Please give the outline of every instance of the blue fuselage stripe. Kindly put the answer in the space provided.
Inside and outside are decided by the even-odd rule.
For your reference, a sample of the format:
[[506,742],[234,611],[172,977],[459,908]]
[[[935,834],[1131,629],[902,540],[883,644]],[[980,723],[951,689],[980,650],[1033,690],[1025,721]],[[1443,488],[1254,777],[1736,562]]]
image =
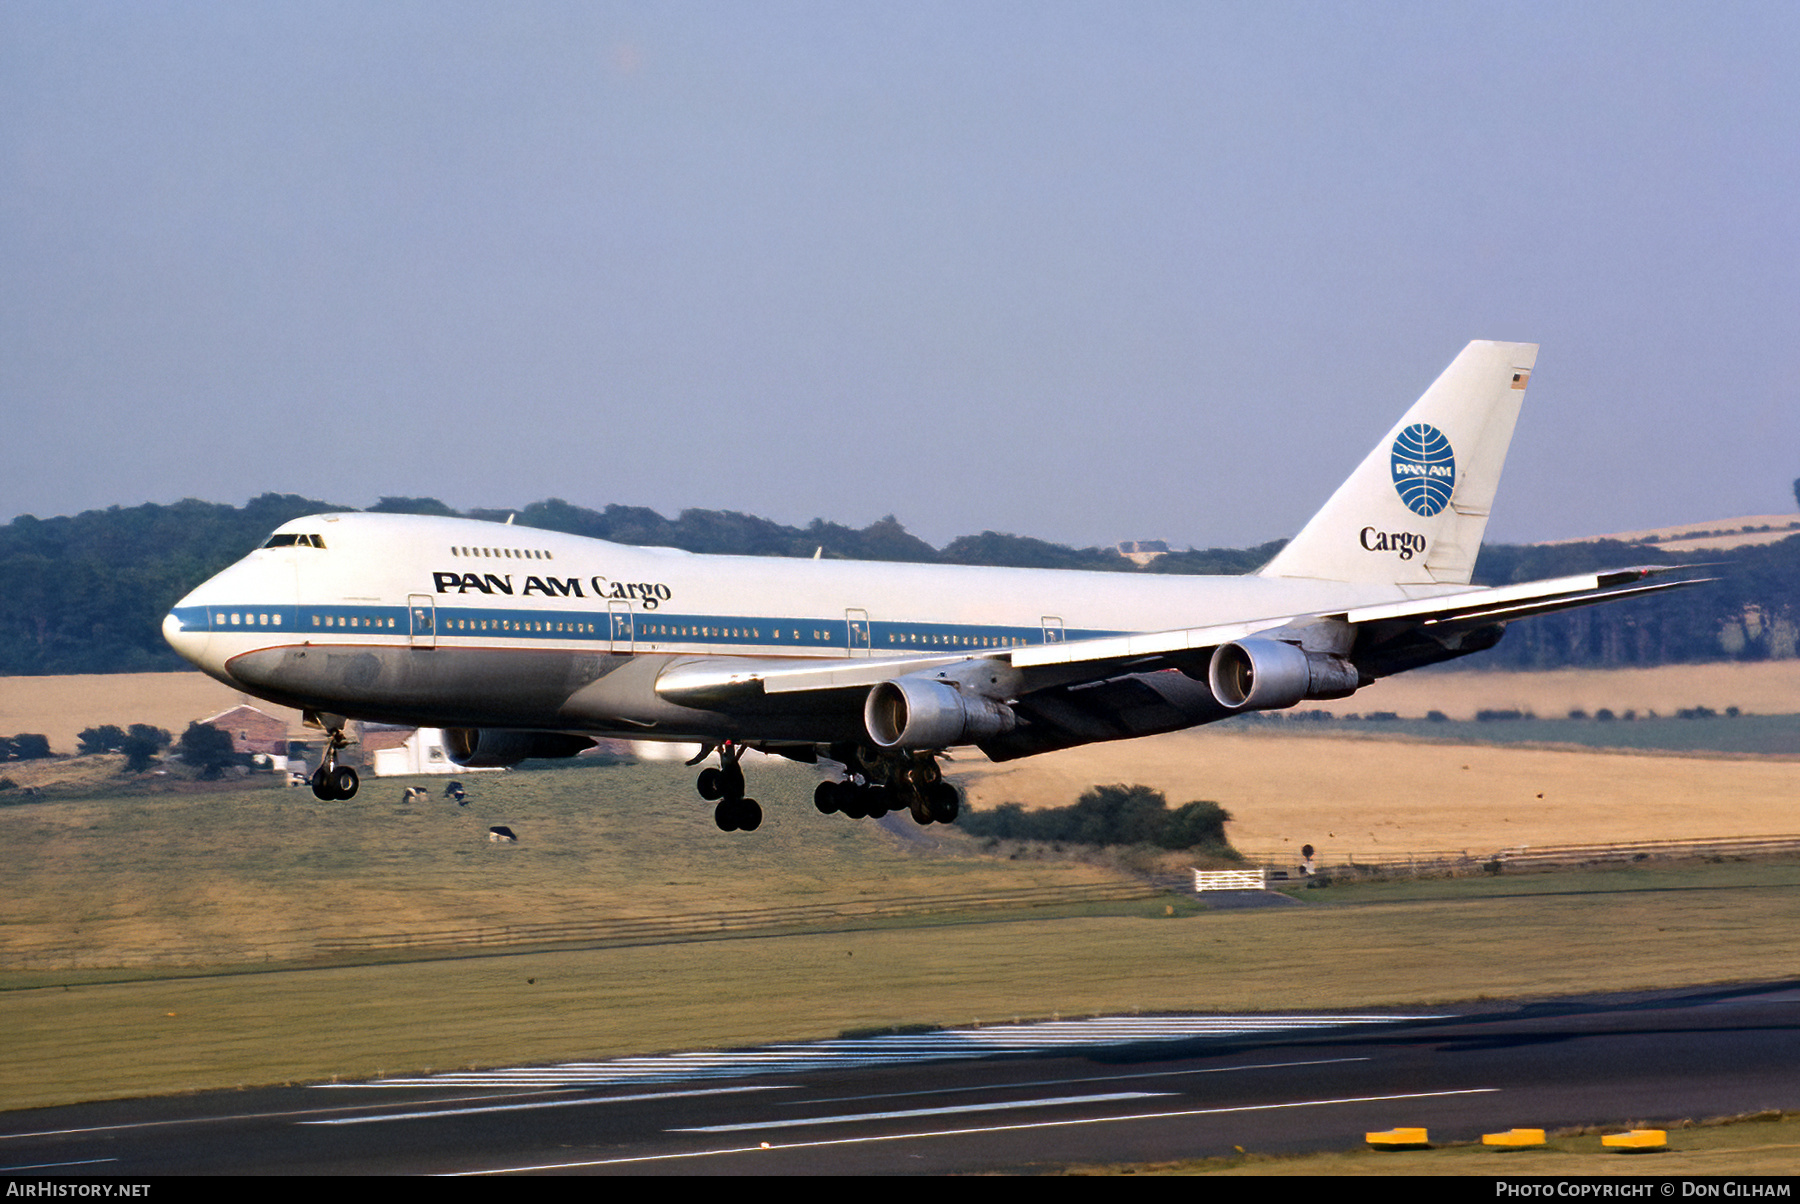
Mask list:
[[[440,605],[420,609],[416,633],[453,646],[460,640],[522,639],[575,645],[628,643],[660,650],[706,649],[723,645],[776,652],[865,650],[871,653],[977,651],[1119,634],[1113,631],[982,624],[914,623],[863,620],[853,621],[843,618],[663,614],[640,611],[548,611],[520,608],[465,608]],[[174,613],[183,631],[296,636],[306,641],[321,636],[380,636],[402,641],[415,636],[415,617],[410,606],[346,604],[287,606],[213,604],[206,607],[179,607]]]

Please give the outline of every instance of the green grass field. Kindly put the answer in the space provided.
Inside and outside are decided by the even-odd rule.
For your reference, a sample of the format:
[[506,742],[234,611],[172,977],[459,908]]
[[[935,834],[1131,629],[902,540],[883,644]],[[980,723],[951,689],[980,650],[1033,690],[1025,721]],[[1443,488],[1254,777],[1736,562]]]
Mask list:
[[[400,803],[401,781],[371,782],[353,803],[320,803],[300,789],[228,789],[217,793],[65,798],[0,808],[0,1010],[9,1056],[0,1060],[0,1107],[16,1108],[105,1097],[822,1037],[899,1025],[956,1025],[1099,1013],[1397,1006],[1760,979],[1800,963],[1800,863],[1756,862],[1413,883],[1370,883],[1296,892],[1304,906],[1211,912],[1173,895],[1149,900],[1121,861],[996,856],[949,828],[890,832],[812,810],[810,770],[770,764],[752,775],[769,817],[756,834],[720,834],[681,770],[669,767],[574,768],[469,777],[470,805]],[[456,932],[543,920],[690,919],[764,912],[754,930],[507,948],[453,943]],[[929,900],[1029,890],[1060,904],[924,912]],[[334,940],[440,933],[438,948],[330,953]],[[1112,902],[1075,901],[1107,883],[1138,888],[1139,897]],[[485,830],[502,822],[520,833],[518,846],[489,844]]]

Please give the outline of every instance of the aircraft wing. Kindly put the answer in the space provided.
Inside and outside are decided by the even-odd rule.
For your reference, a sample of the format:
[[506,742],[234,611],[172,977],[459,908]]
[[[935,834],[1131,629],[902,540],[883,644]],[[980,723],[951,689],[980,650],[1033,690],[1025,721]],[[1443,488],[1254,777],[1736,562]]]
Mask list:
[[1699,584],[1710,578],[1651,581],[1682,566],[1640,566],[1504,586],[1472,589],[1333,612],[1281,615],[1247,621],[944,656],[883,657],[820,662],[748,658],[698,658],[673,664],[659,675],[655,691],[668,702],[709,709],[727,709],[765,697],[866,689],[897,678],[983,662],[1009,668],[1018,675],[1010,680],[1020,695],[1049,687],[1100,681],[1123,674],[1171,668],[1195,669],[1218,647],[1253,636],[1291,633],[1311,624],[1332,623],[1377,635],[1387,644],[1401,633],[1440,637],[1453,644],[1456,633],[1546,613]]
[[1651,577],[1681,570],[1682,566],[1639,566],[1505,586],[1478,588],[1405,601],[1310,614],[1296,614],[1248,622],[1083,640],[1012,650],[1011,663],[1022,671],[1043,666],[1103,662],[1127,664],[1152,658],[1187,659],[1180,654],[1206,652],[1237,639],[1312,622],[1335,621],[1357,628],[1372,625],[1445,629],[1485,625],[1703,583],[1710,577],[1648,582]]

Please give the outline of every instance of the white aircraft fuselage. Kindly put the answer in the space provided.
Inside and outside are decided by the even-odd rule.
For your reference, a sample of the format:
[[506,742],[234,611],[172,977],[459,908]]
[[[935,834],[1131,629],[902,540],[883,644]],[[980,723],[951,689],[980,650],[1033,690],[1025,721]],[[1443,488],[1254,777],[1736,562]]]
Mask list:
[[314,789],[324,798],[354,794],[355,773],[330,781],[347,718],[448,728],[451,754],[463,764],[510,764],[526,757],[571,755],[603,736],[702,742],[721,749],[721,769],[702,774],[700,792],[721,802],[720,826],[756,826],[735,759],[744,746],[845,762],[849,780],[819,807],[874,812],[902,804],[923,821],[955,815],[954,791],[941,781],[934,758],[948,747],[973,743],[995,760],[1188,727],[1240,713],[1347,695],[1380,677],[1489,648],[1517,618],[1695,584],[1694,580],[1645,581],[1665,568],[1634,568],[1491,588],[1469,585],[1537,348],[1531,344],[1472,342],[1380,441],[1299,534],[1259,572],[1238,578],[699,555],[459,518],[343,513],[301,517],[183,599],[164,621],[165,637],[186,658],[230,686],[310,713],[333,737]]
[[664,670],[715,658],[825,662],[956,657],[1190,626],[1266,622],[1272,617],[1454,591],[1456,586],[1415,587],[1306,581],[702,555],[465,519],[351,512],[295,519],[275,533],[318,537],[311,543],[259,548],[185,597],[164,622],[165,637],[183,656],[228,685],[284,705],[390,723],[555,730],[646,739],[829,742],[860,738],[860,703],[838,724],[820,728],[818,703],[807,696],[738,713],[677,705],[653,689]]

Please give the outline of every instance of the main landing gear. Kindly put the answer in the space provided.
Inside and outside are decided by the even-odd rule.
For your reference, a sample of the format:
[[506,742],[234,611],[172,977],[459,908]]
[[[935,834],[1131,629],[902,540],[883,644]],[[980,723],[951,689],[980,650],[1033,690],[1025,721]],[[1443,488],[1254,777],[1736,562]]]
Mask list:
[[959,790],[943,779],[934,753],[870,755],[872,750],[859,750],[846,761],[847,779],[836,782],[821,782],[815,790],[815,806],[823,814],[839,813],[851,818],[882,818],[891,811],[906,809],[917,824],[953,823],[960,813],[961,797]]
[[762,822],[762,810],[756,800],[744,797],[745,781],[739,763],[744,748],[731,741],[727,741],[719,747],[721,766],[702,769],[695,786],[703,799],[716,800],[715,822],[722,831],[755,831]]
[[342,801],[355,797],[359,787],[359,776],[352,767],[337,764],[338,753],[349,744],[341,725],[328,728],[325,748],[319,768],[311,775],[310,784],[315,797],[323,801]]

